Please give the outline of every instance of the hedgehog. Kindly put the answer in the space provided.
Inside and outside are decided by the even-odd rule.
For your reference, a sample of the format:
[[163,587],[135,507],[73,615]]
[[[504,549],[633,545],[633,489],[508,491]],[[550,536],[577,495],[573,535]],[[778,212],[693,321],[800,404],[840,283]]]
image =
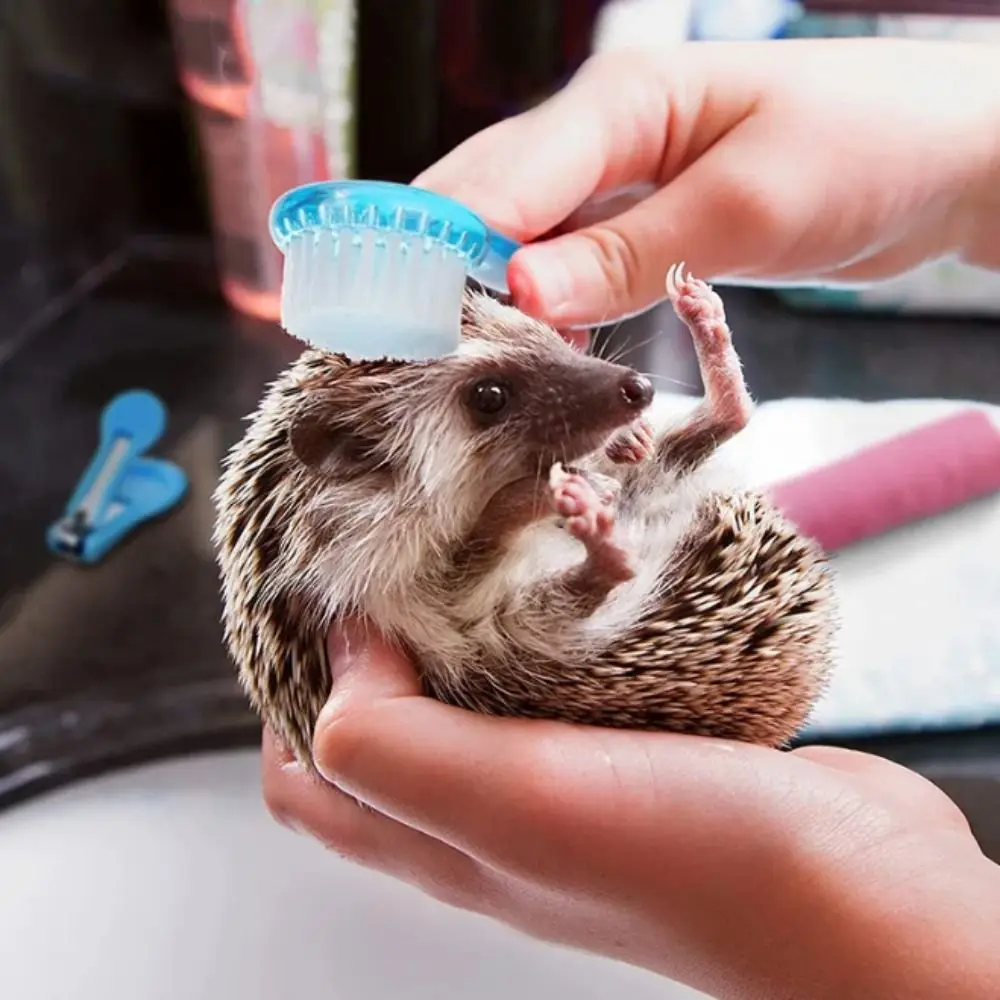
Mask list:
[[570,345],[556,330],[485,293],[465,291],[459,348],[429,362],[364,361],[310,348],[269,386],[243,437],[226,456],[217,492],[215,542],[221,576],[225,641],[247,696],[264,723],[308,767],[315,724],[332,686],[326,639],[332,624],[345,619],[362,620],[412,657],[426,695],[471,712],[611,727],[686,733],[785,748],[800,730],[829,679],[837,618],[831,567],[818,543],[800,533],[763,493],[734,485],[712,459],[719,446],[744,429],[754,409],[721,300],[712,287],[677,265],[666,276],[667,297],[692,338],[705,392],[688,414],[654,431],[647,414],[655,392],[648,376]]

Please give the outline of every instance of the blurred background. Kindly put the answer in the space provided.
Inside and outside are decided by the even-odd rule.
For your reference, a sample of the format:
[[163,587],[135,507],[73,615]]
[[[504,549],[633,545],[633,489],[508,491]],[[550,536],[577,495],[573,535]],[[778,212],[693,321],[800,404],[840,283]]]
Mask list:
[[[246,878],[221,876],[227,854],[203,854],[206,842],[235,837],[231,864],[263,867],[270,822],[262,815],[254,767],[258,732],[221,646],[217,576],[210,542],[219,463],[268,383],[301,349],[277,326],[282,260],[266,233],[272,201],[291,186],[345,176],[406,181],[474,132],[554,93],[592,52],[631,44],[664,47],[693,39],[884,35],[1000,42],[1000,5],[986,0],[9,0],[0,6],[0,897],[22,894],[8,916],[0,908],[0,941],[45,939],[72,877],[90,877],[77,902],[160,864],[184,871],[218,897],[246,894]],[[806,736],[867,748],[920,769],[957,798],[985,849],[1000,861],[1000,585],[986,539],[1000,538],[1000,509],[991,497],[949,520],[870,540],[838,557],[851,591],[845,679],[820,727]],[[775,416],[756,437],[757,456],[776,476],[965,404],[1000,405],[1000,277],[945,262],[862,292],[733,288],[725,291],[752,392]],[[154,450],[187,475],[186,496],[155,523],[143,526],[90,567],[58,558],[45,543],[96,448],[102,409],[121,391],[144,388],[164,402],[168,426]],[[532,954],[426,915],[420,948],[433,951],[436,933],[485,949],[453,983],[428,970],[416,988],[413,978],[373,987],[372,959],[337,996],[490,994],[482,969],[528,963],[519,989],[540,997],[572,988],[580,998],[624,987],[617,973]],[[177,963],[177,952],[155,948],[188,918],[147,915],[146,944],[132,944],[131,975],[145,984],[129,996],[280,996],[288,972],[274,973],[267,988],[232,970],[249,962],[261,983],[270,975],[243,947]],[[685,395],[701,391],[689,342],[662,307],[597,336]],[[105,965],[90,958],[91,987],[72,988],[53,969],[0,961],[0,996],[117,998]],[[411,898],[351,887],[370,911],[372,941],[419,907]],[[328,870],[310,856],[259,889],[276,909]],[[185,901],[193,934],[223,934],[230,911]],[[806,400],[831,404],[797,425],[793,442],[781,405]],[[247,934],[280,933],[241,902]],[[116,824],[104,828],[93,803],[117,803]],[[635,980],[635,996],[688,996]],[[179,890],[167,872],[149,897]],[[299,951],[287,962],[328,975]],[[96,843],[132,843],[132,856]]]

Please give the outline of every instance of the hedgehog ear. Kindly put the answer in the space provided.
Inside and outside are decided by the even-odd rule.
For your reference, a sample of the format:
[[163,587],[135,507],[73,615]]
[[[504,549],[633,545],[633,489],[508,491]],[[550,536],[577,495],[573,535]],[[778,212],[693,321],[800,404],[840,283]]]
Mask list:
[[469,338],[471,333],[475,328],[475,307],[471,297],[471,293],[467,287],[463,295],[460,324],[460,336],[463,341]]
[[289,442],[296,459],[308,468],[319,468],[327,464],[331,456],[337,450],[337,431],[327,423],[310,407],[303,407],[294,415],[289,428]]
[[351,430],[330,420],[329,413],[322,408],[304,404],[293,417],[288,432],[290,447],[297,460],[308,468],[318,471],[338,473],[342,475],[365,472],[374,462],[373,444]]
[[467,286],[463,294],[461,313],[461,334],[463,339],[468,339],[480,337],[484,326],[488,326],[488,320],[491,310],[491,306],[495,308],[501,301],[497,295],[487,290],[473,290]]

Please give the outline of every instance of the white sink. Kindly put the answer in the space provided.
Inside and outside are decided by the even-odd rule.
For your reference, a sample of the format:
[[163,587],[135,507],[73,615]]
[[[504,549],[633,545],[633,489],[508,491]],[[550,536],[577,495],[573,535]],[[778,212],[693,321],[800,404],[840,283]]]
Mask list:
[[257,753],[244,751],[192,757],[138,768],[76,785],[0,814],[0,996],[12,1000],[281,1000],[296,997],[330,1000],[608,1000],[697,1000],[701,995],[626,966],[531,941],[490,921],[450,909],[384,877],[354,867],[274,823],[261,802]]

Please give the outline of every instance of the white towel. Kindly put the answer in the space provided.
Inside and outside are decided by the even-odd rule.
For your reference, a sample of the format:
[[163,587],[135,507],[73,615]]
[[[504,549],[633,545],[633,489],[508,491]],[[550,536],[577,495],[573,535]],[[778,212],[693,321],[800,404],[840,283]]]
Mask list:
[[[833,555],[843,622],[838,642],[836,667],[830,689],[815,710],[806,734],[840,737],[886,731],[976,726],[1000,720],[1000,494],[855,545]],[[873,403],[844,400],[790,399],[761,404],[747,429],[720,450],[719,460],[738,469],[748,485],[765,486],[828,463],[864,447],[977,404],[944,400],[907,400]],[[659,394],[653,419],[683,412],[695,402],[692,398]],[[999,418],[1000,408],[982,406]]]

